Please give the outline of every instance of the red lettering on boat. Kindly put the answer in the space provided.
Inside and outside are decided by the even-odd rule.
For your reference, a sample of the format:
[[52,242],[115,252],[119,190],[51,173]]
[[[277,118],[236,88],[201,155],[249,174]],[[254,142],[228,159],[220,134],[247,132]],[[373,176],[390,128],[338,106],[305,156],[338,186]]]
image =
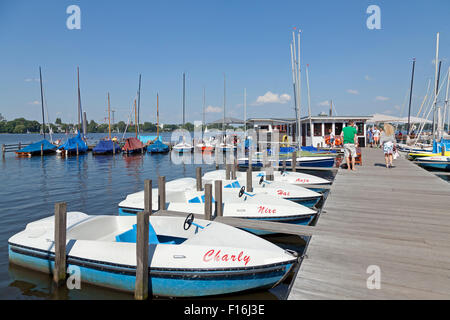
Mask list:
[[271,209],[264,206],[259,206],[258,209],[258,213],[271,213],[275,214],[276,213],[276,209]]
[[221,252],[221,250],[215,251],[217,250],[211,249],[204,254],[203,259],[204,262],[208,262],[212,261],[219,262],[226,262],[233,261],[244,262],[244,265],[247,265],[250,261],[251,257],[249,255],[245,255],[243,251],[240,252],[237,256],[235,255],[224,254],[222,257]]

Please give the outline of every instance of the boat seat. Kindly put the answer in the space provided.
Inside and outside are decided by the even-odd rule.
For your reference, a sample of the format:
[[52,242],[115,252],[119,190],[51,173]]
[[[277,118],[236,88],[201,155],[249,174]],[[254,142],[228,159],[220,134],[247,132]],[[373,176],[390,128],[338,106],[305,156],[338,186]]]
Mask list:
[[[136,243],[137,239],[136,237],[137,235],[137,226],[138,225],[134,224],[132,229],[129,230],[123,233],[116,236],[116,241],[119,242],[123,242]],[[160,242],[156,233],[154,229],[150,223],[149,226],[149,244],[158,244],[162,243],[167,244],[175,244],[175,241]]]

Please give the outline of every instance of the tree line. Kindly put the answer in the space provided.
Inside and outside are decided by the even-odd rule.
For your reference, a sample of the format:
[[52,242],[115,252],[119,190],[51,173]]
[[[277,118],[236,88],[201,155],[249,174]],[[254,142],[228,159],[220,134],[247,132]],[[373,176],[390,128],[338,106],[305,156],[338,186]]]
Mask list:
[[[27,120],[24,118],[19,118],[9,121],[7,121],[0,113],[0,133],[15,133],[19,134],[24,133],[38,133],[42,132],[42,124],[35,120]],[[48,132],[50,126],[53,133],[59,133],[72,132],[76,129],[77,125],[68,123],[63,123],[60,118],[57,118],[55,123],[46,124],[46,132]],[[109,124],[98,124],[93,120],[87,121],[87,133],[107,133],[109,129]],[[170,124],[166,124],[162,127],[158,128],[160,132],[171,132],[178,129],[184,129],[188,131],[194,131],[194,124],[189,122],[184,125]],[[123,121],[118,121],[120,122],[111,125],[111,131],[123,133],[126,129],[127,132],[136,132],[136,127],[134,124],[128,125]],[[139,132],[157,132],[157,124],[149,122],[145,122],[139,125]],[[219,124],[208,125],[208,129],[221,129],[223,125]],[[230,126],[226,126],[226,129],[234,129]]]

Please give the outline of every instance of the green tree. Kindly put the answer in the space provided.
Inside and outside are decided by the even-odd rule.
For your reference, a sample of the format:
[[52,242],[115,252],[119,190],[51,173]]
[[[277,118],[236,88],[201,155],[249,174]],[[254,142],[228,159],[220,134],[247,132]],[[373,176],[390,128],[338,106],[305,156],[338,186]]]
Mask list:
[[17,124],[14,129],[13,132],[14,133],[25,133],[27,129],[26,129],[25,125],[21,124]]

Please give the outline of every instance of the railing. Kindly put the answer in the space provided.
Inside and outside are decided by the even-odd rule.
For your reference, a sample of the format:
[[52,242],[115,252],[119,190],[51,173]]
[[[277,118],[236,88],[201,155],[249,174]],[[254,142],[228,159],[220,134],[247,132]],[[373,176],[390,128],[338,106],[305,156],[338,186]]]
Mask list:
[[20,142],[16,144],[2,144],[2,155],[4,156],[6,152],[15,152],[31,144],[32,143],[23,144]]

